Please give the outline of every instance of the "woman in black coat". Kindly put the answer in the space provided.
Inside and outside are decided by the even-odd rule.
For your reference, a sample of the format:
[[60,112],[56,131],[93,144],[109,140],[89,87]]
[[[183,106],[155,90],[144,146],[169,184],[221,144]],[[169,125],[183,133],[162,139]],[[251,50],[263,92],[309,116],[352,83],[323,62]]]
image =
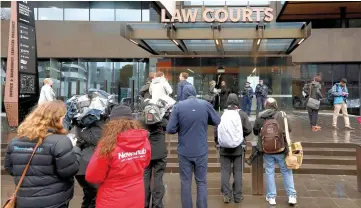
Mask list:
[[18,135],[9,143],[5,159],[5,170],[14,177],[16,185],[19,181],[21,176],[38,141],[41,140],[41,144],[37,149],[24,179],[17,194],[16,204],[16,208],[67,208],[71,199],[73,198],[74,188],[74,177],[79,168],[80,151],[78,147],[74,147],[71,141],[66,135],[67,131],[63,128],[63,122],[66,112],[66,105],[61,101],[54,101],[50,102],[46,102],[40,105],[31,113],[26,118],[23,123],[19,126],[17,131]]

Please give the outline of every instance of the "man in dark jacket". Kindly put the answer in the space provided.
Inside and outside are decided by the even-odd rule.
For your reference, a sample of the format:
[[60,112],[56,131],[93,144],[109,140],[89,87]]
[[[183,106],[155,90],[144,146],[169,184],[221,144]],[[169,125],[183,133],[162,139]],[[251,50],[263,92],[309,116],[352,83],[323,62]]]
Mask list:
[[220,98],[220,102],[219,104],[220,106],[220,110],[223,111],[226,107],[226,102],[230,91],[228,87],[227,86],[225,81],[222,81],[221,84]]
[[[266,180],[266,191],[267,189],[266,199],[270,205],[276,205],[276,194],[275,173],[275,165],[278,164],[281,173],[283,178],[285,189],[289,198],[289,204],[293,205],[297,203],[296,196],[296,191],[294,187],[294,183],[292,170],[287,168],[285,161],[285,158],[288,150],[287,147],[287,143],[285,140],[285,151],[275,154],[268,154],[264,153],[265,170]],[[275,119],[279,125],[279,130],[285,138],[285,126],[284,119],[282,116],[282,112],[278,111],[278,106],[276,100],[273,98],[268,98],[265,103],[266,110],[260,113],[256,119],[253,129],[254,135],[259,136],[258,145],[258,150],[263,151],[262,141],[262,137],[260,133],[266,120],[271,119]],[[291,127],[288,122],[289,133],[291,131]]]
[[101,137],[102,131],[104,127],[105,122],[105,118],[101,118],[103,119],[97,121],[86,127],[75,126],[75,132],[77,139],[77,145],[81,150],[81,157],[79,171],[76,176],[76,179],[83,190],[83,199],[81,208],[95,208],[95,204],[97,192],[97,187],[94,185],[87,182],[85,178],[86,169],[90,160]]
[[[80,151],[78,147],[73,147],[72,142],[65,135],[55,134],[55,130],[48,130],[53,134],[46,137],[38,149],[32,160],[32,162],[17,194],[17,207],[32,207],[55,208],[67,208],[71,199],[73,198],[74,190],[74,177],[79,170]],[[31,141],[26,138],[16,138],[9,143],[7,152],[5,158],[5,163],[4,168],[14,178],[16,185],[19,181],[25,167],[28,162],[31,155],[36,144],[36,141]]]
[[[163,118],[162,123],[153,124],[151,125],[147,125],[144,123],[144,119],[141,119],[141,122],[149,132],[149,138],[151,146],[151,150],[152,157],[150,162],[144,173],[145,198],[145,208],[164,208],[163,201],[163,197],[165,192],[164,188],[163,179],[164,172],[166,168],[167,160],[167,153],[168,153],[166,145],[165,136],[165,132],[168,121]],[[151,182],[153,170],[154,170],[154,181],[153,190],[151,190]],[[152,196],[152,204],[150,204],[151,198]]]
[[155,77],[155,73],[153,72],[151,72],[150,71],[149,76],[145,84],[140,90],[140,96],[145,99],[150,99],[151,97],[151,96],[149,92],[149,88],[153,78]]
[[[243,199],[242,194],[242,177],[244,160],[243,159],[245,148],[246,142],[245,137],[252,133],[252,125],[249,120],[247,115],[245,112],[239,111],[240,116],[243,130],[243,136],[244,140],[242,144],[235,148],[228,148],[220,147],[220,151],[221,175],[221,186],[222,192],[224,196],[224,202],[229,203],[233,194],[234,199],[235,203],[239,203]],[[227,110],[235,110],[239,109],[239,105],[238,96],[232,92],[228,97],[227,102]],[[233,185],[233,191],[231,190],[229,182],[232,171],[234,180]],[[215,128],[215,141],[218,146],[218,135],[217,128]]]
[[183,89],[183,95],[185,99],[176,104],[173,108],[167,128],[167,132],[170,134],[174,134],[178,133],[178,145],[177,149],[179,162],[181,185],[181,199],[182,207],[187,208],[193,208],[192,195],[192,177],[194,171],[197,187],[197,208],[204,208],[208,207],[207,175],[208,163],[208,125],[218,125],[220,121],[220,117],[213,108],[211,104],[204,100],[198,99],[196,97],[196,91],[193,85],[186,85]]
[[269,91],[268,86],[263,83],[263,80],[259,80],[259,84],[256,87],[255,93],[257,101],[257,114],[261,111],[265,110],[264,103],[268,95]]
[[246,82],[244,88],[241,92],[242,98],[242,110],[247,113],[247,114],[249,117],[251,113],[252,103],[253,95],[254,93],[252,87],[250,86],[250,82]]
[[182,93],[184,86],[189,85],[190,85],[192,84],[187,81],[188,75],[189,77],[188,73],[184,72],[182,72],[181,74],[180,72],[179,78],[180,82],[179,80],[177,91],[177,101],[182,101],[186,99],[186,98],[183,97],[183,93]]

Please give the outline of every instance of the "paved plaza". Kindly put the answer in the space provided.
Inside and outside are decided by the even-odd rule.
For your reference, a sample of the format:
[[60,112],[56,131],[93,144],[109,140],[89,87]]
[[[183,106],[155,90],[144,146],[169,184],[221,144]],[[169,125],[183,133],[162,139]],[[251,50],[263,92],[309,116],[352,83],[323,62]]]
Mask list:
[[[295,207],[316,208],[361,208],[361,193],[357,191],[357,181],[356,176],[312,175],[295,175],[295,184],[298,195],[298,205]],[[343,120],[341,116],[339,118],[339,130],[333,132],[331,121],[332,116],[325,112],[321,112],[319,120],[319,125],[323,127],[322,131],[312,133],[309,123],[307,114],[301,111],[296,111],[291,114],[289,112],[290,122],[293,128],[292,139],[296,141],[312,142],[349,143],[354,143],[361,144],[361,125],[356,122],[356,117],[351,117],[351,123],[357,129],[354,131],[347,131],[343,128]],[[235,207],[256,208],[270,207],[265,200],[265,196],[253,196],[251,186],[251,174],[245,174],[243,180],[243,186],[244,200],[239,204],[224,204],[220,192],[220,173],[210,173],[208,176],[209,190],[209,208]],[[164,178],[166,191],[164,199],[165,207],[180,208],[180,182],[179,175],[175,173],[167,173]],[[280,175],[277,175],[276,181],[278,193],[277,201],[278,205],[274,207],[289,207]],[[14,189],[12,176],[2,176],[2,201],[11,195]],[[81,203],[82,195],[82,189],[76,184],[75,194],[70,207],[79,208]],[[193,199],[195,202],[196,196],[196,186],[193,185]],[[213,132],[209,131],[209,141],[213,136]],[[4,128],[2,128],[2,136],[8,136],[6,132],[3,132]]]

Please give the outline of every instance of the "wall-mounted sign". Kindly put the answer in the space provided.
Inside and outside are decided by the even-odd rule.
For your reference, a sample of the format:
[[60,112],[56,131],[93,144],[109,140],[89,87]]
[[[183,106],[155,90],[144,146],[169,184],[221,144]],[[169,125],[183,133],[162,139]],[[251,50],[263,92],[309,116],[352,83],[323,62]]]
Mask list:
[[[176,9],[171,19],[166,18],[166,10],[162,8],[161,15],[161,22],[164,23],[173,22],[171,23],[178,22],[191,22],[193,23],[197,21],[197,17],[199,13],[202,13],[202,21],[207,22],[238,22],[258,22],[262,21],[269,22],[273,21],[274,17],[273,10],[272,8],[267,7],[265,8],[231,8],[227,9],[221,8],[205,8],[202,12],[202,8],[184,9]],[[261,19],[261,13],[264,13],[264,19]],[[256,14],[256,18],[252,18],[252,14]]]
[[34,13],[34,2],[26,1],[11,1],[11,17],[10,22],[8,55],[7,68],[4,100],[7,116],[9,126],[14,127],[18,126],[29,112],[34,105],[36,105],[39,95],[39,83],[37,67],[37,60],[36,39]]

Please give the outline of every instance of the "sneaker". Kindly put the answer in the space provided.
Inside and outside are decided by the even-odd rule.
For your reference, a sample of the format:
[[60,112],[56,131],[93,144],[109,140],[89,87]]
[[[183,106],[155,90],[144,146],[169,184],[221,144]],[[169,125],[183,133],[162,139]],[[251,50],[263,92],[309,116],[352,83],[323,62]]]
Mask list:
[[271,205],[276,205],[276,201],[275,198],[266,198],[266,199],[269,203]]
[[348,126],[344,128],[347,130],[354,130],[356,129],[350,126]]
[[234,199],[235,204],[236,203],[239,203],[244,199],[243,196],[238,199]]
[[296,196],[290,196],[289,199],[288,203],[291,205],[293,205],[297,204],[297,201]]
[[231,199],[230,197],[226,196],[224,196],[223,199],[224,203],[230,203]]

